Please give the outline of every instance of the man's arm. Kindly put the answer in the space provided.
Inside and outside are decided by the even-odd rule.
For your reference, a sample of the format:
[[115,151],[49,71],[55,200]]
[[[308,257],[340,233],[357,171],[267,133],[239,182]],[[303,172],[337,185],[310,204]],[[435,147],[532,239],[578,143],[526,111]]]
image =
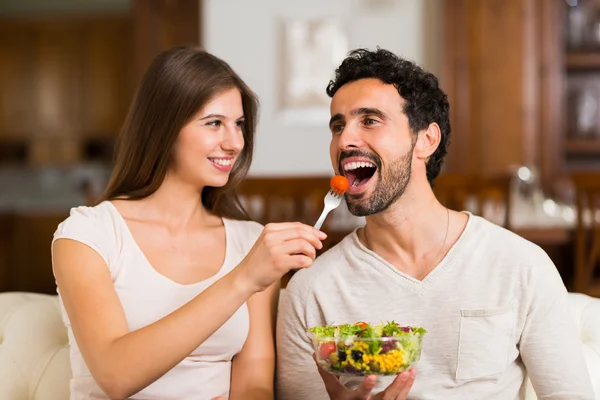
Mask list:
[[591,400],[595,399],[582,349],[582,345],[569,304],[568,294],[561,278],[551,260],[544,253],[538,265],[533,268],[527,276],[523,285],[528,301],[528,312],[519,345],[522,359],[539,400],[561,399],[580,400]]
[[276,385],[278,400],[328,400],[329,397],[312,356],[314,351],[307,334],[306,318],[307,312],[306,308],[309,301],[312,305],[312,300],[307,299],[303,276],[298,272],[283,294],[278,313],[276,341],[277,345],[277,362]]

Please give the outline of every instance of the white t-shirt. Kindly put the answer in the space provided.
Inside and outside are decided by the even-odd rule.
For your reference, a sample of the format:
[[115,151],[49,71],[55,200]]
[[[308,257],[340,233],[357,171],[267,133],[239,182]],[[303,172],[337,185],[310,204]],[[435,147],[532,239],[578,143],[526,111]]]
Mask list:
[[[233,269],[249,251],[262,231],[262,226],[254,222],[223,219],[226,233],[226,254],[223,266],[217,274],[203,281],[187,285],[177,283],[157,272],[148,261],[135,241],[124,220],[112,203],[106,201],[94,207],[80,207],[72,209],[69,217],[59,225],[53,240],[67,238],[81,242],[96,251],[104,260],[109,268],[115,289],[125,313],[129,329],[133,331],[148,325],[178,309]],[[162,377],[132,397],[132,399],[211,399],[217,396],[229,397],[232,358],[242,349],[249,331],[249,314],[245,303],[222,327],[187,357]],[[107,398],[92,377],[83,359],[74,337],[69,320],[61,300],[63,318],[68,330],[70,346],[70,359],[73,376],[71,380],[71,400]]]
[[[316,260],[311,268],[299,271],[291,280],[282,298],[277,327],[277,394],[281,400],[314,400],[329,399],[311,355],[314,351],[305,331],[316,325],[352,323],[359,321],[374,323],[393,320],[404,325],[425,327],[428,331],[423,340],[421,359],[416,366],[418,374],[408,399],[463,400],[467,399],[512,400],[521,398],[524,380],[527,372],[540,399],[571,400],[594,400],[593,391],[573,317],[569,310],[567,292],[553,263],[539,247],[506,230],[471,214],[467,225],[460,238],[441,262],[422,282],[403,273],[360,243],[355,232]],[[374,392],[380,391],[389,385],[393,377],[381,377]],[[354,388],[363,379],[343,378],[342,383]]]

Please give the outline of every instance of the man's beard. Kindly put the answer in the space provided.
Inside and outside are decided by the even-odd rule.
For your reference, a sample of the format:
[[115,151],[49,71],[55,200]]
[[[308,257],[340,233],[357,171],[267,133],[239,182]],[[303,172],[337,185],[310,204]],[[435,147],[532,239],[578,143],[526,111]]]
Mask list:
[[356,198],[346,195],[346,200],[349,211],[354,215],[359,217],[373,215],[387,210],[399,197],[403,195],[410,181],[412,169],[411,165],[413,152],[416,144],[416,140],[412,140],[411,149],[404,155],[390,164],[388,172],[383,177],[381,169],[377,169],[377,184],[370,196],[366,199]]

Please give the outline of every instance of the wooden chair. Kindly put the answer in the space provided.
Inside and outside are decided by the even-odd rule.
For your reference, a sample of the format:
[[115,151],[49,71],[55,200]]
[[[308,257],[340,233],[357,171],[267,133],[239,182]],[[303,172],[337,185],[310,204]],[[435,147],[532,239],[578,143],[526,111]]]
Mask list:
[[274,222],[286,222],[297,221],[308,224],[314,224],[318,218],[323,207],[323,200],[329,189],[329,178],[323,177],[275,177],[273,178],[247,178],[238,188],[238,192],[252,219],[263,224]]
[[434,192],[439,201],[447,207],[459,211],[469,211],[474,214],[486,217],[487,212],[486,205],[491,205],[498,210],[500,217],[499,221],[493,220],[508,229],[510,229],[510,215],[511,211],[510,192],[510,183],[511,179],[509,175],[486,177],[475,175],[455,173],[442,173],[434,182]]
[[575,247],[574,291],[600,297],[600,279],[594,276],[600,263],[600,172],[573,173],[571,177],[575,188],[576,197],[577,217]]

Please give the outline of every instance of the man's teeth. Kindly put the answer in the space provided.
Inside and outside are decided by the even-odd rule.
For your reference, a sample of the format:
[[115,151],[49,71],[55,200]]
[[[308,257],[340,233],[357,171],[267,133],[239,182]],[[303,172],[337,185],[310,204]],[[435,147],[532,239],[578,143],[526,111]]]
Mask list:
[[343,167],[345,171],[349,171],[364,167],[375,168],[375,164],[368,162],[352,162],[345,164],[344,167]]
[[215,163],[220,165],[227,166],[231,165],[231,159],[216,159],[214,158],[210,160]]

